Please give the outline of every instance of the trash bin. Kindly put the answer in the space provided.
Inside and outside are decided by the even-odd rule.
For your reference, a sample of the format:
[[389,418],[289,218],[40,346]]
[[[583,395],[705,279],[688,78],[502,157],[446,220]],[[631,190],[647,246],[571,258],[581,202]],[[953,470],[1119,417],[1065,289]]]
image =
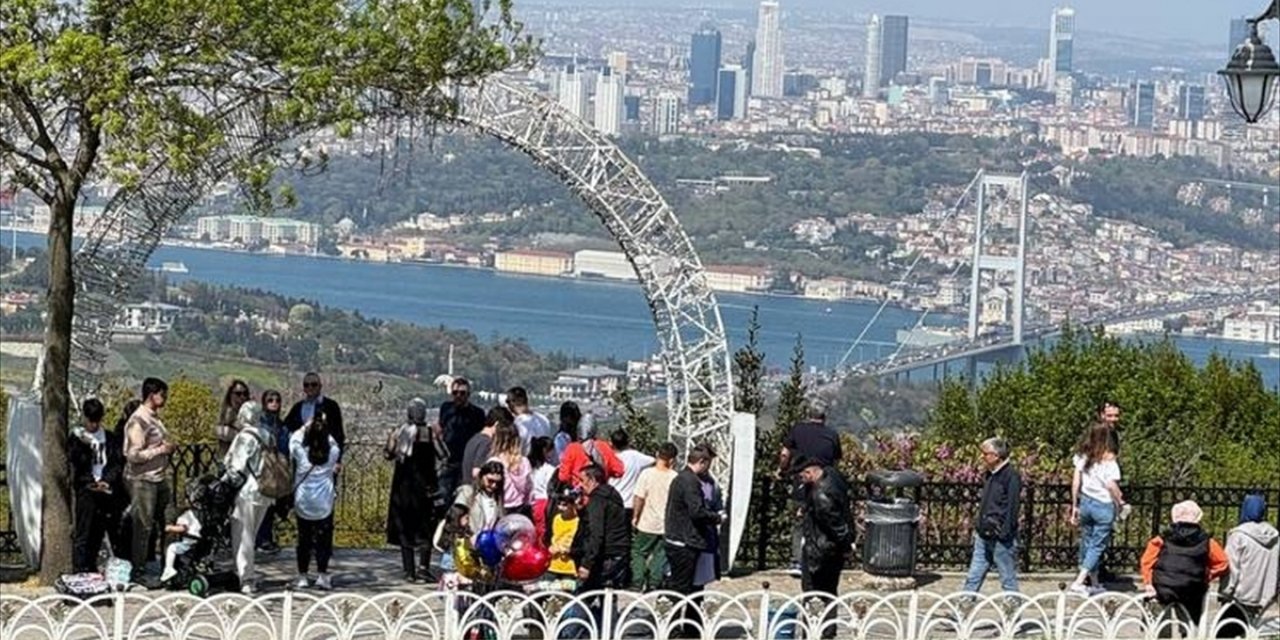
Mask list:
[[872,486],[866,503],[865,532],[862,547],[862,560],[863,570],[872,575],[890,577],[909,577],[914,574],[917,552],[919,506],[910,498],[903,495],[904,490],[917,487],[923,483],[923,476],[913,471],[877,471],[868,474],[867,481]]

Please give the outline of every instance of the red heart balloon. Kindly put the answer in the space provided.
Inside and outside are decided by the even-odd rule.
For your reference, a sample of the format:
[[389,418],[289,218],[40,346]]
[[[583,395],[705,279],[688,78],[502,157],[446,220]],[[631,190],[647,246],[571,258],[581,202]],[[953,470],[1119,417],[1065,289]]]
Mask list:
[[549,568],[551,561],[551,554],[546,548],[535,545],[528,545],[508,555],[502,567],[502,577],[506,580],[513,582],[528,582],[541,578]]

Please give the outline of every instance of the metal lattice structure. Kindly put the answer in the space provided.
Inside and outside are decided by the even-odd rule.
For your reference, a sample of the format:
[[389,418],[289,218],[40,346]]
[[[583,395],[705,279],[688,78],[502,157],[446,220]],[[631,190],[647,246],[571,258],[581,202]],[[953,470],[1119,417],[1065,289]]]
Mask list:
[[[503,79],[460,90],[454,120],[498,139],[524,153],[559,179],[601,219],[634,267],[651,310],[666,367],[670,432],[677,444],[708,441],[722,454],[713,472],[722,486],[728,487],[733,403],[731,361],[719,310],[696,253],[670,206],[643,173],[608,139],[552,101]],[[235,163],[259,156],[299,132],[273,130],[265,124],[263,105],[243,104],[225,110],[229,135],[211,159],[194,174],[182,174],[161,165],[136,188],[122,191],[112,200],[76,256],[77,306],[75,319],[73,390],[90,391],[97,385],[109,348],[112,324],[122,300],[164,234],[205,193],[227,177]]]

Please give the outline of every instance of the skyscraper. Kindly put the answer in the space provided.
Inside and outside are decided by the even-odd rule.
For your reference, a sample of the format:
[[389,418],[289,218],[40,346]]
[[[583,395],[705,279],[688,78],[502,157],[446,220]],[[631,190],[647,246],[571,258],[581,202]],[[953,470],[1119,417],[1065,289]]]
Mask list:
[[900,15],[885,15],[881,22],[880,47],[880,68],[879,81],[882,86],[887,84],[895,78],[897,74],[907,71],[909,17]]
[[621,124],[624,118],[624,92],[625,86],[622,76],[614,71],[611,67],[606,66],[602,70],[597,83],[593,124],[597,130],[606,135],[617,136],[621,131]]
[[1203,120],[1205,111],[1205,86],[1197,84],[1184,84],[1179,87],[1177,110],[1178,119],[1196,121]]
[[1230,21],[1230,30],[1228,48],[1228,57],[1233,54],[1238,46],[1246,40],[1250,33],[1249,24],[1245,18],[1235,18]]
[[584,83],[582,74],[576,63],[568,64],[560,76],[558,90],[558,103],[579,118],[584,118],[588,112],[587,107],[588,95]]
[[622,51],[612,51],[607,56],[607,64],[625,83],[628,72],[628,56],[626,52]]
[[779,3],[775,0],[763,0],[759,6],[755,53],[753,62],[752,83],[752,95],[764,97],[782,97],[783,93],[782,77],[784,66],[780,26]]
[[735,65],[729,65],[719,70],[719,77],[717,99],[717,119],[723,121],[741,119],[746,116],[746,74],[742,67]]
[[655,101],[655,106],[652,116],[652,125],[653,133],[657,135],[672,134],[678,132],[681,106],[679,96],[672,93],[665,93],[658,96]]
[[756,47],[755,42],[756,41],[752,40],[747,43],[744,55],[741,60],[741,67],[745,70],[746,78],[746,92],[749,98],[752,94],[752,89],[754,62]]
[[1075,18],[1075,11],[1068,7],[1054,9],[1051,18],[1051,26],[1049,44],[1049,73],[1046,79],[1046,88],[1053,92],[1056,88],[1056,81],[1059,76],[1073,72],[1073,45]]
[[866,48],[866,54],[862,92],[863,98],[876,98],[879,92],[882,63],[881,53],[882,27],[881,19],[877,14],[872,14],[867,25]]
[[1148,81],[1137,81],[1131,87],[1131,115],[1130,122],[1133,127],[1144,129],[1153,129],[1155,124],[1155,83]]
[[690,62],[690,88],[688,94],[688,101],[690,106],[704,105],[713,103],[716,97],[717,75],[721,60],[721,33],[709,24],[705,24],[692,36]]

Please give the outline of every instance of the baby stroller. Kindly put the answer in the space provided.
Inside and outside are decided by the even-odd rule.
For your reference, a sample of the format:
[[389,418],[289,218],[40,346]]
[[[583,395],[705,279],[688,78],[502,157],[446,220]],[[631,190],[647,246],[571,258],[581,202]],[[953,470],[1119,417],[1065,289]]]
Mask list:
[[233,570],[218,570],[213,559],[215,555],[230,548],[230,516],[238,490],[236,486],[214,476],[206,475],[187,482],[186,495],[191,508],[200,523],[200,535],[185,552],[179,553],[174,559],[174,568],[177,573],[164,584],[165,588],[173,590],[186,590],[195,596],[204,596],[214,589],[233,589],[237,586],[238,578]]

